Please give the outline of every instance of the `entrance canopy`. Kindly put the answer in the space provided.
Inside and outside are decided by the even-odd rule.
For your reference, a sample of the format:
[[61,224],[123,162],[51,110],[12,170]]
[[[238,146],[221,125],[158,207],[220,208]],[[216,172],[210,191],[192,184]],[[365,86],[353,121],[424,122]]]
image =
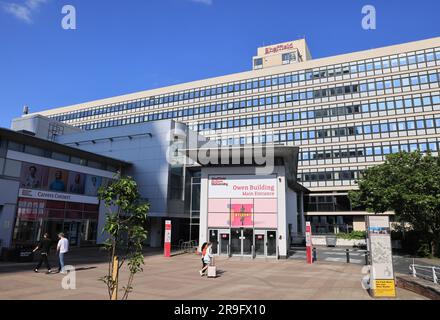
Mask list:
[[279,145],[256,145],[252,146],[226,147],[213,147],[181,150],[180,152],[185,154],[187,158],[186,167],[249,167],[280,166],[284,166],[285,170],[285,176],[289,189],[306,193],[310,191],[301,185],[297,181],[298,163],[299,147]]

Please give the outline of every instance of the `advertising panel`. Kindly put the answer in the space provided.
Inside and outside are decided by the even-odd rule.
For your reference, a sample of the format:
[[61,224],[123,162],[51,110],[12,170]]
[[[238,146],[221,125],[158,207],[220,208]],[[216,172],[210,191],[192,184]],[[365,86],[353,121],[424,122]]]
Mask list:
[[313,262],[312,252],[313,248],[312,241],[312,237],[311,224],[308,220],[306,223],[306,260],[308,264],[312,264]]
[[165,222],[165,226],[164,251],[164,256],[166,257],[170,257],[171,255],[171,229],[172,225],[171,224],[171,220],[166,220]]
[[373,295],[379,297],[395,297],[395,284],[393,267],[392,254],[389,217],[387,216],[367,216],[367,225],[368,237],[371,261],[371,270],[370,275],[371,279],[370,283],[373,283]]
[[84,194],[85,176],[85,174],[83,174],[75,172],[70,172],[69,175],[68,185],[68,189],[67,192],[77,194]]
[[50,168],[49,171],[49,180],[48,184],[49,188],[50,191],[61,192],[65,192],[66,190],[67,183],[68,177],[68,171],[56,168]]
[[27,163],[23,163],[22,166],[20,182],[20,187],[24,188],[35,189],[41,189],[47,187],[47,177],[48,171],[47,167],[39,165],[31,164]]
[[232,221],[231,226],[234,227],[253,227],[253,205],[251,204],[232,204],[231,213],[232,218],[231,221]]
[[98,191],[100,187],[102,182],[102,178],[98,176],[87,175],[86,177],[85,186],[85,194],[91,196],[96,196],[98,195]]

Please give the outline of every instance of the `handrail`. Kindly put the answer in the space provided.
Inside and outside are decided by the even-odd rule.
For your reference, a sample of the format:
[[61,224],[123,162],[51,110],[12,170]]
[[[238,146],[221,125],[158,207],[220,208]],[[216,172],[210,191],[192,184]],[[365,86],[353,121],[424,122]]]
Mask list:
[[420,273],[420,277],[423,278],[428,279],[436,284],[439,284],[440,271],[440,267],[433,266],[419,265],[413,263],[409,265],[409,269],[414,277],[417,277],[417,268],[418,270],[419,268],[420,272],[425,271],[431,271],[431,272],[429,276]]

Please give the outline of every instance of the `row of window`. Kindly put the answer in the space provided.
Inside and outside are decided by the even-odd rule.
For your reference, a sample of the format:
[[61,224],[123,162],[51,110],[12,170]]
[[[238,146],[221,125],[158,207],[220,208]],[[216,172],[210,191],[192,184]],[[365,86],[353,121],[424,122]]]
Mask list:
[[301,141],[319,139],[343,137],[366,134],[377,134],[402,131],[403,132],[414,130],[423,130],[436,128],[440,128],[440,118],[425,118],[425,119],[394,121],[385,120],[385,121],[373,124],[366,124],[355,126],[342,127],[322,129],[308,130],[290,132],[286,131],[280,132],[275,132],[272,134],[267,133],[262,135],[256,135],[249,137],[233,137],[218,139],[217,144],[223,146],[234,145],[275,143],[291,141]]
[[[313,99],[319,90],[321,96],[324,92],[331,95],[344,95],[348,92],[373,92],[384,88],[392,90],[392,88],[396,89],[414,83],[408,79],[417,79],[417,83],[424,84],[438,84],[440,77],[440,73],[422,73],[418,76],[406,77],[403,76],[395,77],[391,80],[378,80],[365,83],[343,86],[327,89],[311,90],[304,92],[296,92],[278,95],[257,98],[209,106],[185,109],[178,111],[172,111],[132,117],[131,118],[111,120],[80,125],[80,129],[89,130],[143,122],[167,119],[176,119],[197,114],[211,113],[214,112],[250,108],[288,102],[295,102]],[[382,102],[379,108],[386,107]],[[198,131],[198,128],[191,128]],[[402,106],[398,103],[397,107]]]
[[326,109],[305,111],[277,113],[267,113],[250,117],[224,119],[220,121],[206,122],[188,126],[194,131],[217,130],[235,128],[242,128],[246,130],[245,126],[251,126],[285,122],[304,120],[311,120],[321,118],[372,112],[378,111],[427,106],[440,104],[440,96],[427,96],[422,98],[418,97],[417,98],[395,99],[396,100],[389,99],[388,101],[367,103],[330,108]]
[[[312,215],[314,216],[306,216],[306,220],[311,222],[312,234],[330,234],[345,233],[349,233],[353,231],[353,216],[318,216]],[[313,211],[312,209],[308,211]],[[315,211],[320,211],[319,209]]]
[[[352,204],[347,195],[321,195],[317,196],[312,194],[304,197],[304,211],[307,212],[329,212],[361,210],[365,208],[357,207],[353,208]],[[332,224],[336,223],[336,219],[333,215]]]
[[111,165],[106,165],[105,163],[101,163],[81,158],[71,155],[40,148],[31,145],[23,144],[12,141],[0,140],[0,147],[6,150],[8,149],[15,151],[29,154],[41,157],[50,158],[56,160],[65,162],[69,162],[75,164],[108,171],[115,172],[119,170]]
[[221,94],[229,94],[247,90],[252,90],[288,84],[342,76],[347,75],[401,67],[440,60],[440,48],[435,53],[432,48],[431,50],[416,55],[415,53],[402,54],[394,57],[377,58],[368,62],[364,60],[358,62],[354,62],[344,65],[332,66],[292,73],[285,74],[263,79],[253,79],[237,83],[223,85],[179,93],[161,96],[156,98],[152,97],[136,101],[128,101],[115,105],[87,109],[67,114],[57,114],[52,117],[59,121],[65,121],[98,115],[109,113],[127,111],[135,109],[162,105],[163,104],[170,104],[207,97],[214,97]]
[[301,182],[329,181],[344,180],[357,180],[361,178],[364,170],[346,170],[334,171],[331,168],[330,171],[313,172],[301,173],[298,176],[298,181]]
[[300,161],[317,160],[337,159],[344,158],[349,158],[369,156],[383,156],[394,153],[405,152],[412,152],[416,150],[423,152],[431,151],[432,152],[438,152],[439,148],[439,140],[431,142],[408,143],[400,142],[396,144],[388,143],[387,144],[383,143],[379,146],[360,146],[353,148],[339,148],[316,151],[301,151],[300,156],[299,155]]

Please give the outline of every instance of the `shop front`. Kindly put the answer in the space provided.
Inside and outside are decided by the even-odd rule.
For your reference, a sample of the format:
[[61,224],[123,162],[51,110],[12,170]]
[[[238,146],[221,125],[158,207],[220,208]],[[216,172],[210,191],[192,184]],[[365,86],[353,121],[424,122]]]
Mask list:
[[12,239],[12,245],[16,247],[23,246],[34,246],[47,232],[52,240],[57,240],[57,235],[62,232],[69,241],[72,247],[96,245],[99,219],[99,201],[97,197],[98,190],[101,185],[107,183],[108,179],[99,176],[32,163],[22,162],[17,202],[17,210]]
[[22,246],[33,245],[39,241],[44,233],[48,233],[52,240],[56,240],[58,233],[63,232],[73,247],[96,245],[99,213],[99,206],[94,204],[77,203],[26,198],[18,198],[18,204],[17,215],[13,237],[13,245]]

